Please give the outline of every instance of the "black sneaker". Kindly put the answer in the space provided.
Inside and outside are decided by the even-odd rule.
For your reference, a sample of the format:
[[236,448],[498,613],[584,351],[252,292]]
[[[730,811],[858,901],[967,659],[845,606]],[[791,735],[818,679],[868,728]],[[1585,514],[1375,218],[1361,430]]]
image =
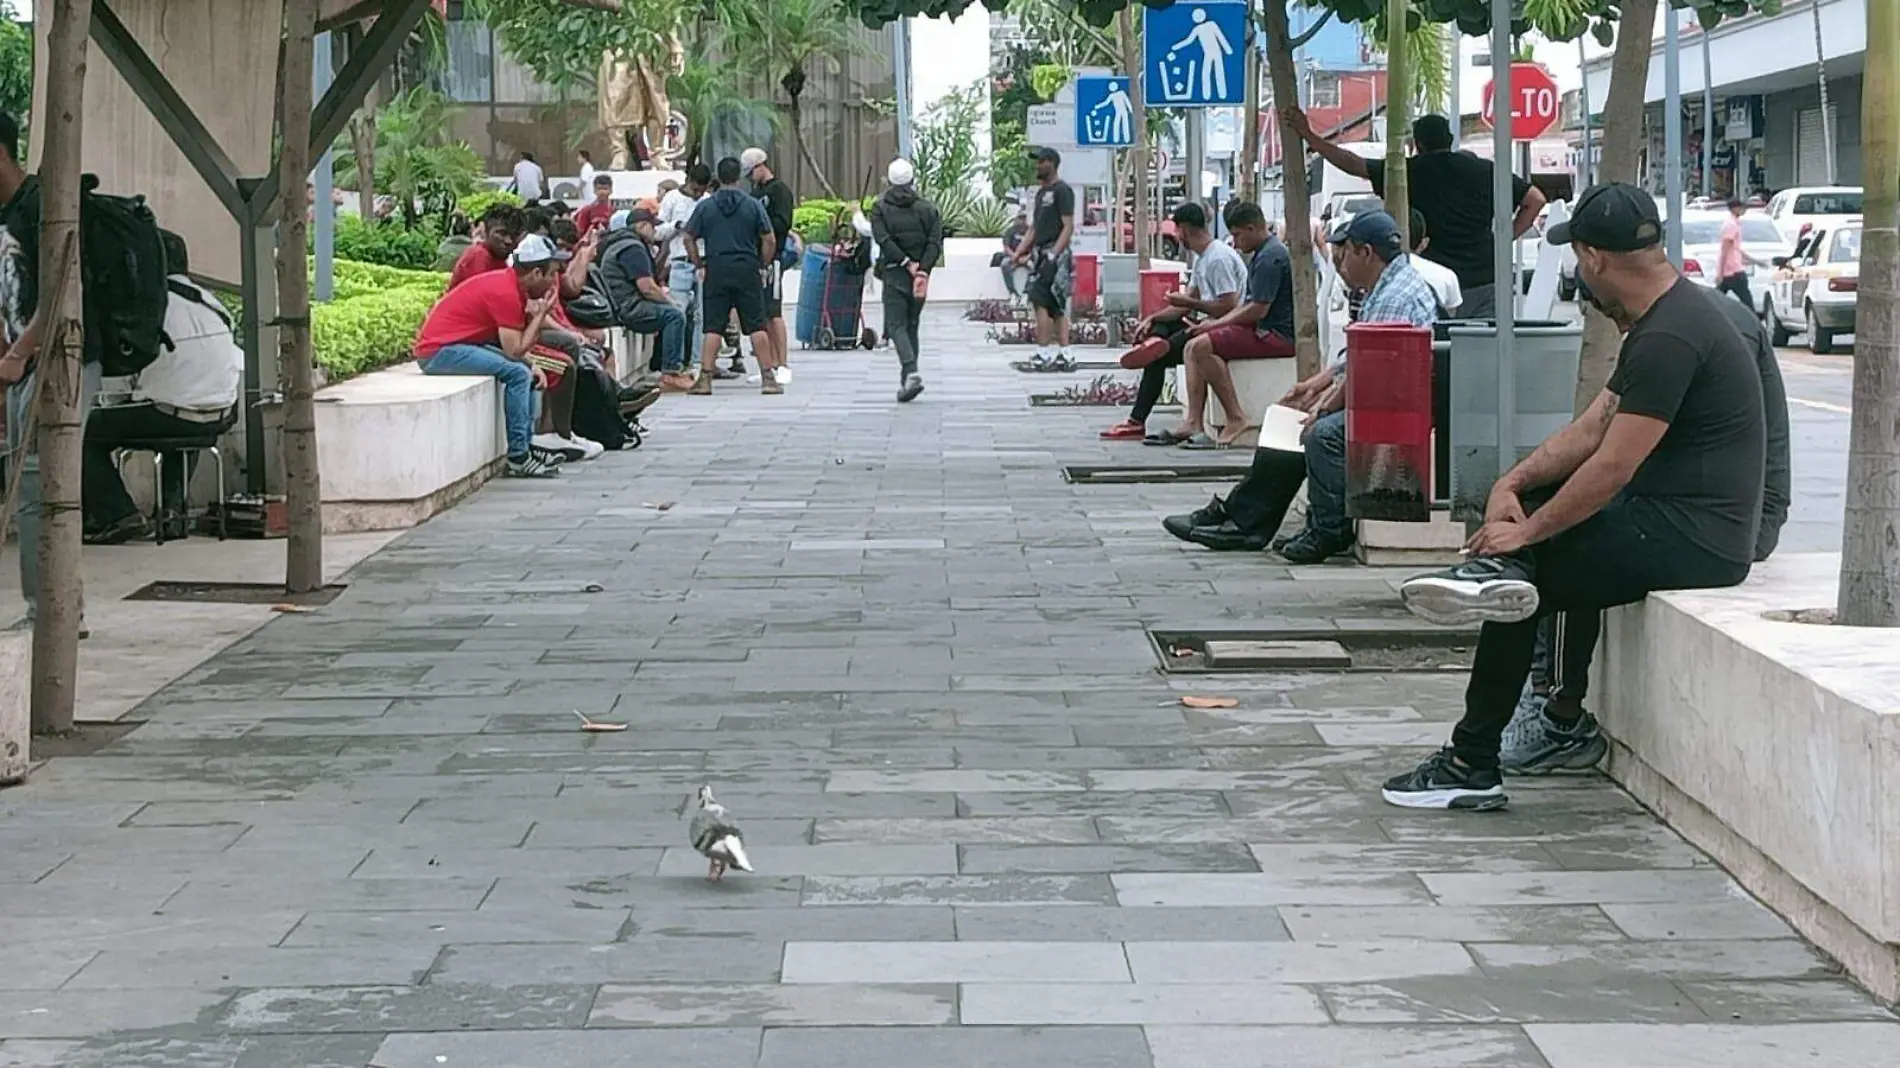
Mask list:
[[557,465],[549,462],[541,455],[532,450],[523,456],[509,458],[504,471],[505,477],[518,478],[542,479],[558,477]]
[[557,467],[566,461],[567,455],[564,450],[557,450],[530,444],[529,455],[548,467]]
[[1400,593],[1406,608],[1419,617],[1438,625],[1459,626],[1482,622],[1515,623],[1531,618],[1537,612],[1539,597],[1528,570],[1514,557],[1477,557],[1442,571],[1412,577],[1401,584]]
[[1269,537],[1248,532],[1230,519],[1217,525],[1195,527],[1185,535],[1184,540],[1218,551],[1260,551],[1265,549],[1271,541]]
[[1171,535],[1182,540],[1189,540],[1188,534],[1196,527],[1218,526],[1228,519],[1223,498],[1214,496],[1209,504],[1191,513],[1169,516],[1163,519],[1163,526]]
[[1448,747],[1428,758],[1411,771],[1389,779],[1383,785],[1382,796],[1387,803],[1401,807],[1423,809],[1485,811],[1503,809],[1508,803],[1500,772],[1495,769],[1480,769],[1464,766],[1455,760]]
[[101,546],[119,545],[132,540],[141,540],[151,536],[152,530],[150,522],[141,514],[134,512],[92,531],[82,533],[82,544]]
[[1356,537],[1349,531],[1343,534],[1324,534],[1308,528],[1295,537],[1282,543],[1276,551],[1291,564],[1302,565],[1320,564],[1336,555],[1349,551],[1356,544]]
[[912,373],[906,376],[897,395],[897,401],[901,403],[909,403],[925,391],[924,382],[920,374]]
[[1501,769],[1510,774],[1543,775],[1561,771],[1581,771],[1595,767],[1608,753],[1608,743],[1594,717],[1585,710],[1576,723],[1564,726],[1550,715],[1547,702],[1539,701],[1532,709],[1522,710],[1507,728],[1501,740],[1500,759]]

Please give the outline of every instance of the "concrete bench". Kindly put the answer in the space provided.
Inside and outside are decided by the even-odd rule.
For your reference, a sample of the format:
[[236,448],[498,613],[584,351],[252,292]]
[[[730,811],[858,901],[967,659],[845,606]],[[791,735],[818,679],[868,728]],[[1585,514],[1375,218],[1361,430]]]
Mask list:
[[1609,773],[1885,1001],[1900,1000],[1900,631],[1770,621],[1763,612],[1834,605],[1840,561],[1838,554],[1791,554],[1757,565],[1747,583],[1731,590],[1665,592],[1608,613],[1589,702],[1614,740]]
[[[1263,416],[1266,409],[1277,402],[1297,382],[1296,361],[1291,357],[1276,358],[1232,360],[1227,365],[1233,378],[1239,401],[1249,416],[1257,423]],[[1224,431],[1230,419],[1210,389],[1206,412],[1206,421],[1211,433],[1217,436]],[[1257,432],[1250,432],[1239,439],[1239,444],[1251,446],[1257,442]]]

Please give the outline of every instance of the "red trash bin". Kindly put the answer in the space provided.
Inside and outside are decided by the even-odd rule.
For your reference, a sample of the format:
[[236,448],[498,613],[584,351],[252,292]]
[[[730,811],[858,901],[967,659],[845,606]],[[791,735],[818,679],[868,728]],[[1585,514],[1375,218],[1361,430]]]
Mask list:
[[1100,256],[1093,253],[1076,253],[1073,258],[1074,263],[1071,311],[1078,312],[1097,307],[1100,290]]
[[1150,269],[1139,271],[1139,314],[1145,318],[1166,307],[1166,295],[1181,288],[1181,273],[1176,269]]
[[1431,328],[1395,323],[1356,323],[1347,327],[1346,427],[1347,431],[1346,480],[1347,513],[1352,518],[1424,523],[1430,519],[1429,482],[1433,401],[1433,338]]

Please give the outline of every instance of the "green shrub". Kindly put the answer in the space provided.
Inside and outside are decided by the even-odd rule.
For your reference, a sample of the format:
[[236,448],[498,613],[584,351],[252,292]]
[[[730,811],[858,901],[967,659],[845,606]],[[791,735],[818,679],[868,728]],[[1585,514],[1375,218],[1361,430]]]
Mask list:
[[426,316],[440,295],[440,289],[428,285],[414,284],[312,306],[312,344],[318,364],[332,383],[408,360],[415,339]]
[[334,251],[337,258],[401,268],[423,270],[433,266],[441,235],[429,228],[407,229],[398,222],[370,223],[355,215],[338,215],[335,228]]
[[430,270],[412,270],[339,259],[333,262],[332,271],[333,290],[332,303],[349,300],[372,293],[399,288],[427,288],[438,297],[447,287],[448,275]]
[[[794,208],[793,229],[806,243],[828,244],[832,238],[833,228],[842,212],[847,223],[849,221],[851,201],[815,198],[803,201]],[[860,204],[867,215],[876,201],[876,197],[866,197]]]
[[485,189],[458,197],[456,201],[456,209],[469,219],[471,223],[478,222],[487,209],[497,203],[506,203],[516,206],[521,206],[523,202],[520,196],[512,192],[494,189]]
[[[976,199],[966,206],[954,223],[958,236],[969,237],[1000,238],[1013,218],[1013,208],[1003,201],[991,197]],[[945,219],[947,224],[952,220]]]

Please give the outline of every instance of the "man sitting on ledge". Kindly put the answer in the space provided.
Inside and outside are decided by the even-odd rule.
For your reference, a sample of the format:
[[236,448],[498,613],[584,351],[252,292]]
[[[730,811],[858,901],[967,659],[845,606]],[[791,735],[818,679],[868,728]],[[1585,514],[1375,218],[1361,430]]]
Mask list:
[[[1272,547],[1294,564],[1315,564],[1352,547],[1356,537],[1345,507],[1344,359],[1296,385],[1279,403],[1307,410],[1310,419],[1303,435],[1304,455],[1257,447],[1250,471],[1224,501],[1218,497],[1196,513],[1167,517],[1163,525],[1173,536],[1217,550],[1260,550]],[[1343,238],[1339,254],[1339,271],[1348,284],[1369,290],[1360,313],[1361,321],[1400,323],[1429,327],[1438,315],[1438,297],[1402,251],[1402,239],[1393,216],[1381,211],[1356,215]],[[1297,537],[1283,540],[1274,537],[1303,481],[1309,487],[1306,525]]]
[[[1261,207],[1252,202],[1235,201],[1224,212],[1234,247],[1250,261],[1245,301],[1228,313],[1190,328],[1185,351],[1187,410],[1185,422],[1171,433],[1171,441],[1192,449],[1229,448],[1246,432],[1259,429],[1242,408],[1227,361],[1293,357],[1294,312],[1290,253],[1271,232]],[[1205,406],[1210,390],[1222,405],[1228,422],[1218,440],[1207,434],[1204,427]]]
[[1588,410],[1495,483],[1482,528],[1466,543],[1471,559],[1451,569],[1410,579],[1400,589],[1406,607],[1431,622],[1448,625],[1483,623],[1466,694],[1465,715],[1454,731],[1451,745],[1383,786],[1384,800],[1402,807],[1483,810],[1507,805],[1499,769],[1500,739],[1528,676],[1540,618],[1558,612],[1591,611],[1639,601],[1654,590],[1732,587],[1748,576],[1761,516],[1766,446],[1762,387],[1753,352],[1723,321],[1722,295],[1683,279],[1661,250],[1662,227],[1653,198],[1633,186],[1609,182],[1582,195],[1572,219],[1549,232],[1552,243],[1575,245],[1579,277],[1600,309],[1626,331],[1615,373]]
[[1220,318],[1233,310],[1249,275],[1247,265],[1235,248],[1213,237],[1204,206],[1189,201],[1176,207],[1172,216],[1182,242],[1196,256],[1187,289],[1167,294],[1167,305],[1138,322],[1135,339],[1165,341],[1167,352],[1143,366],[1138,394],[1128,420],[1100,433],[1107,440],[1143,440],[1158,446],[1177,443],[1168,433],[1147,434],[1146,422],[1161,395],[1169,369],[1182,365],[1192,326],[1204,317]]
[[522,240],[511,254],[512,270],[482,272],[450,290],[433,306],[419,333],[413,350],[423,374],[494,377],[501,384],[507,444],[507,476],[534,478],[554,477],[564,455],[531,445],[534,424],[535,390],[547,388],[547,374],[532,363],[531,353],[550,319],[560,275],[567,257],[545,238],[532,236]]

